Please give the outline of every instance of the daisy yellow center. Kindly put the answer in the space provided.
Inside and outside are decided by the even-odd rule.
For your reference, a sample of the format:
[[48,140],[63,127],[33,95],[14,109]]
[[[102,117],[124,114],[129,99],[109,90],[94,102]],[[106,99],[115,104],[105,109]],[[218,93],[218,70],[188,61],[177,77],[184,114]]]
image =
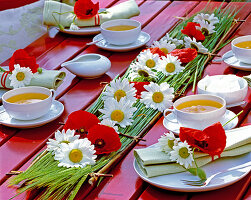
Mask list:
[[65,140],[60,142],[60,143],[64,143],[69,144],[70,142]]
[[140,76],[149,77],[149,76],[148,72],[147,72],[143,70],[139,70],[138,73]]
[[164,96],[163,93],[159,92],[155,92],[154,94],[153,92],[152,99],[155,103],[160,103],[164,100]]
[[183,147],[179,149],[179,155],[180,157],[185,159],[189,157],[190,154],[189,153],[187,148],[185,147]]
[[79,149],[72,149],[69,154],[69,159],[74,163],[78,163],[82,160],[83,156],[82,150],[81,152]]
[[152,59],[150,59],[146,61],[146,66],[150,68],[156,67],[155,66],[155,61]]
[[120,110],[114,110],[111,114],[111,120],[119,122],[123,121],[124,117],[124,113]]
[[175,71],[175,64],[171,63],[168,63],[166,66],[166,71],[169,73],[171,73]]
[[25,74],[22,72],[18,72],[16,75],[17,80],[19,81],[23,81],[25,77]]
[[114,94],[114,98],[118,100],[116,101],[120,101],[121,98],[126,96],[126,95],[125,91],[121,90],[117,90]]
[[160,48],[160,49],[163,53],[168,54],[168,52],[167,48]]
[[191,43],[191,48],[196,49],[198,52],[198,49],[197,45],[196,45],[193,43]]
[[172,150],[174,145],[174,140],[168,140],[168,145]]
[[208,29],[204,28],[202,28],[201,31],[206,37],[207,35],[208,37],[209,33]]
[[206,23],[207,21],[208,23],[209,25],[210,23],[210,21],[206,19],[204,19]]

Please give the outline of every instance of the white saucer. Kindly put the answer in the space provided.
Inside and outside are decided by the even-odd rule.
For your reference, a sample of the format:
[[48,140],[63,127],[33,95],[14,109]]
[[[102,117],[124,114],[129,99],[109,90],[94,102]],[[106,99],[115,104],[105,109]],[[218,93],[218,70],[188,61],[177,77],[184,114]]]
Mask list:
[[[180,127],[179,123],[177,121],[176,117],[172,112],[165,117],[169,117],[167,118],[173,122],[171,122],[169,121],[164,118],[163,123],[164,127],[169,130],[173,132],[174,134],[179,135],[179,131]],[[225,114],[220,121],[220,122],[222,125],[224,124],[231,119],[237,115],[233,112],[227,109]],[[238,123],[238,117],[235,118],[227,124],[224,127],[225,130],[229,130],[235,127]]]
[[64,28],[64,30],[62,30],[57,27],[58,31],[69,34],[74,35],[92,35],[100,33],[101,29],[100,30],[100,26],[94,26],[92,27],[82,27],[78,30],[71,30],[68,28]]
[[251,64],[244,63],[239,61],[234,55],[231,49],[230,51],[226,52],[222,57],[223,61],[227,64],[233,67],[234,68],[235,68],[246,71],[251,71]]
[[50,122],[54,120],[60,116],[63,112],[64,110],[64,106],[61,102],[54,100],[52,103],[52,105],[48,113],[45,115],[37,119],[31,120],[18,120],[11,117],[6,113],[3,107],[4,106],[0,106],[0,124],[10,127],[21,128],[33,128],[41,126]]
[[104,40],[102,34],[100,34],[96,35],[93,39],[93,42],[101,40],[101,41],[96,43],[96,47],[97,46],[100,48],[111,51],[119,52],[123,52],[132,50],[140,47],[146,44],[150,39],[150,35],[148,33],[141,31],[141,32],[137,40],[133,43],[126,45],[114,45],[110,44]]

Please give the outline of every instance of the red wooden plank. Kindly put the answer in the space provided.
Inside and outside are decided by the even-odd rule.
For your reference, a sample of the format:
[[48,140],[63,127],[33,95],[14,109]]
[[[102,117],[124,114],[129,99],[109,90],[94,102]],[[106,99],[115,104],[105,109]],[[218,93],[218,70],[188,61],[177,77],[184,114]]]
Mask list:
[[[51,122],[53,123],[50,127],[49,124],[37,129],[23,130],[19,132],[0,148],[1,159],[6,159],[8,158],[8,162],[4,163],[1,163],[1,176],[3,182],[7,177],[3,178],[4,174],[11,170],[13,168],[17,169],[29,159],[34,153],[34,149],[41,148],[41,144],[47,140],[47,139],[58,127],[55,122]],[[80,109],[89,105],[90,101],[93,101],[95,97],[97,97],[101,91],[103,87],[99,83],[103,81],[110,81],[111,79],[107,75],[98,79],[92,80],[81,80],[81,82],[74,87],[75,89],[71,90],[59,100],[65,105],[65,111],[61,118],[65,120],[69,113],[73,112],[72,111]],[[123,71],[128,67],[128,63],[130,63],[133,58],[129,56],[128,58],[123,57],[126,62],[126,65],[123,65],[123,63],[121,55],[118,60],[112,61],[112,70],[118,70],[115,68],[123,66]],[[21,143],[18,143],[14,149],[14,145],[16,142],[16,138],[21,138],[26,136],[27,134],[36,142],[30,143],[29,140],[25,140]],[[52,55],[51,59],[60,51],[57,47],[53,49],[53,52],[48,52]],[[15,149],[22,148],[21,146],[26,145],[26,141],[28,144],[25,148],[18,152],[15,158]],[[40,139],[37,139],[37,136],[33,134],[38,129],[40,133]],[[139,52],[136,52],[132,55],[135,57]],[[8,157],[6,152],[11,152]],[[167,4],[164,1],[163,4]],[[77,38],[73,38],[74,41]],[[63,52],[66,49],[62,49]],[[11,143],[13,145],[8,145]],[[70,54],[71,53],[66,50]]]
[[250,186],[247,192],[243,198],[243,200],[251,200],[251,188]]

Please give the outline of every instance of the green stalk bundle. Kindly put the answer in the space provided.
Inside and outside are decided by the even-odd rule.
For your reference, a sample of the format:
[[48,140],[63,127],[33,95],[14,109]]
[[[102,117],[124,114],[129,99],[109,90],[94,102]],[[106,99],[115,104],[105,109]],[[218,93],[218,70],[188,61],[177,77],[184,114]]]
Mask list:
[[[131,138],[121,137],[122,147],[116,152],[98,157],[96,164],[92,166],[88,166],[84,168],[72,168],[58,167],[58,161],[55,161],[52,154],[48,152],[24,172],[11,179],[10,184],[13,185],[23,183],[19,190],[20,193],[30,190],[41,188],[45,189],[39,199],[62,199],[66,197],[71,200],[75,197],[81,186],[86,180],[91,172],[96,172],[106,166],[130,145],[133,141]],[[157,83],[167,82],[172,87],[174,87],[175,92],[179,94],[183,94],[190,84],[194,86],[197,81],[202,75],[205,66],[210,59],[208,55],[198,54],[198,56],[192,61],[186,65],[184,70],[178,74],[166,76],[160,72],[157,75]],[[220,22],[215,25],[215,33],[207,37],[203,43],[203,44],[212,54],[219,46],[219,41],[222,45],[221,39],[227,35],[233,23],[236,12],[219,8],[214,11],[215,16],[219,18]],[[151,108],[146,108],[144,104],[140,103],[138,99],[134,105],[137,109],[133,116],[133,124],[124,128],[119,127],[119,132],[132,136],[137,136],[142,135],[142,131],[150,124],[152,123],[153,119],[156,120],[156,116],[160,116],[160,112]],[[183,39],[184,37],[180,30],[190,21],[192,21],[193,17],[191,17],[187,20],[185,20],[176,26],[169,34],[172,38]],[[98,110],[103,107],[102,93],[100,96],[88,110],[90,112],[101,118],[102,116]],[[130,67],[123,77],[126,78],[130,73]]]

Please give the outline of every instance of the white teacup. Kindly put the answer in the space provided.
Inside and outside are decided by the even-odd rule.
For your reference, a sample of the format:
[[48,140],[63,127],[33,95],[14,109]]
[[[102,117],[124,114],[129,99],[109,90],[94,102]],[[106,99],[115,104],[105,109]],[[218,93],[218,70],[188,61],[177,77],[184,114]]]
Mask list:
[[251,54],[251,49],[241,48],[236,46],[237,43],[248,41],[251,41],[251,35],[245,35],[247,36],[242,36],[235,39],[231,42],[231,45],[233,53],[238,60],[244,63],[251,64],[251,58],[250,60]]
[[[55,97],[55,91],[52,89],[48,89],[44,87],[34,86],[30,86],[28,87],[24,87],[11,90],[5,93],[2,97],[3,107],[4,107],[6,112],[12,117],[19,120],[32,120],[40,117],[48,113],[49,110]],[[7,101],[5,101],[14,96],[16,95],[23,94],[26,93],[41,93],[49,96],[47,98],[38,102],[37,102],[26,104],[11,103]]]
[[[167,109],[164,111],[164,115],[165,119],[174,123],[178,123],[183,127],[187,127],[202,130],[207,127],[215,123],[220,121],[221,117],[222,118],[226,111],[226,103],[224,99],[220,97],[214,95],[210,95],[202,94],[200,95],[194,95],[188,96],[181,98],[174,102],[173,107],[173,109]],[[218,102],[218,103],[222,104],[222,107],[216,109],[216,110],[200,113],[194,113],[182,111],[177,109],[178,108],[176,107],[182,103],[189,101],[193,101],[191,100],[210,100]],[[168,112],[172,112],[176,117],[177,120],[171,120],[167,117]]]
[[[135,42],[139,36],[141,31],[141,23],[135,20],[129,19],[114,19],[116,20],[111,20],[103,23],[100,27],[101,27],[101,33],[103,37],[108,43],[116,45],[126,45]],[[108,27],[116,26],[120,26],[118,25],[126,25],[133,26],[137,27],[129,30],[117,31],[107,30]]]

